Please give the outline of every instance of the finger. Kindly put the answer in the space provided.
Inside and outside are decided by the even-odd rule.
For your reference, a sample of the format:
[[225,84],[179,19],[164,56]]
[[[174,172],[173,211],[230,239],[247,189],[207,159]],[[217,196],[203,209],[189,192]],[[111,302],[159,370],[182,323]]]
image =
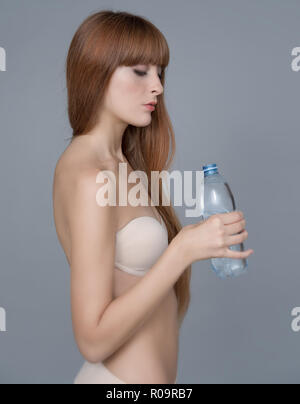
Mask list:
[[227,242],[229,246],[232,245],[238,244],[243,242],[244,241],[248,238],[248,232],[245,230],[240,233],[232,236],[230,236],[227,238]]
[[229,224],[237,222],[244,218],[243,213],[240,211],[231,211],[233,212],[219,213],[218,215],[221,219],[224,225],[225,224]]
[[240,221],[231,224],[227,224],[224,229],[226,233],[226,234],[230,235],[234,235],[239,233],[244,230],[246,224],[246,220],[245,219],[241,219]]
[[254,251],[255,250],[249,249],[245,251],[236,251],[229,249],[227,249],[227,252],[226,257],[230,258],[234,258],[241,259],[249,257]]

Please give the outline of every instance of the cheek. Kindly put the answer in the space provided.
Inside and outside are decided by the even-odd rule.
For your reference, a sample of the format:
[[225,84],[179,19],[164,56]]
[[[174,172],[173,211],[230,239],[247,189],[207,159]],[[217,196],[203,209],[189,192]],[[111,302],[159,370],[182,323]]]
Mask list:
[[122,97],[123,98],[127,99],[128,101],[133,100],[131,101],[137,100],[141,96],[143,89],[140,81],[138,80],[132,79],[124,82],[121,87]]
[[137,107],[138,107],[144,102],[143,97],[143,90],[141,84],[136,82],[135,80],[128,80],[121,83],[117,89],[115,96],[116,105],[120,111],[135,112]]
[[145,94],[146,90],[144,82],[138,77],[136,77],[130,72],[124,70],[120,70],[119,74],[116,74],[111,84],[109,92],[108,104],[108,108],[114,112],[114,114],[120,117],[125,120],[129,120],[130,121],[135,119],[143,109],[142,105],[145,101]]
[[130,71],[128,71],[120,78],[119,83],[119,87],[121,94],[122,92],[122,97],[128,98],[140,96],[143,90],[144,84],[142,79]]

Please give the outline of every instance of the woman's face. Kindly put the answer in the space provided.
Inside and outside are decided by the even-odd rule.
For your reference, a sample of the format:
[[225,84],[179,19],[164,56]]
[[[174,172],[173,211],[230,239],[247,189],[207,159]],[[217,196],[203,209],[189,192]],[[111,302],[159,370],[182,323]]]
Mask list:
[[151,101],[157,102],[158,97],[163,91],[163,87],[161,83],[161,67],[153,65],[136,65],[134,66],[120,66],[114,71],[109,84],[105,101],[105,111],[110,113],[114,117],[128,124],[139,127],[147,126],[151,121],[151,114],[155,113],[144,106]]

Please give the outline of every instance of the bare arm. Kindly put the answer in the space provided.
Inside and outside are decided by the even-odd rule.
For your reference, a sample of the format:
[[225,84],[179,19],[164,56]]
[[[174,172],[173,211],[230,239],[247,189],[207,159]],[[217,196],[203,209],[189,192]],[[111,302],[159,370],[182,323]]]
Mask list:
[[113,299],[113,275],[115,248],[115,232],[116,228],[115,207],[111,206],[101,206],[97,204],[96,195],[103,185],[96,183],[97,171],[86,171],[76,173],[72,179],[72,184],[69,184],[69,189],[63,189],[67,203],[65,209],[71,242],[70,266],[71,274],[71,302],[72,322],[75,338],[80,352],[88,361],[92,361],[94,357],[91,341],[98,323],[99,318],[101,314]]
[[173,286],[184,271],[186,266],[181,258],[179,254],[180,250],[174,238],[169,245],[151,269],[144,275],[142,279],[126,292],[112,301],[108,306],[102,315],[98,325],[95,329],[92,337],[93,353],[93,362],[103,361],[127,341],[142,325],[159,305],[167,293]]
[[67,215],[71,239],[71,291],[72,323],[76,341],[82,355],[90,362],[97,362],[102,361],[116,351],[140,327],[162,300],[183,272],[186,266],[183,256],[180,252],[180,245],[175,237],[156,263],[139,282],[121,296],[113,299],[113,290],[116,222],[115,207],[111,206],[100,207],[96,202],[96,194],[102,185],[96,183],[96,172],[81,173],[75,180],[74,185],[68,193]]

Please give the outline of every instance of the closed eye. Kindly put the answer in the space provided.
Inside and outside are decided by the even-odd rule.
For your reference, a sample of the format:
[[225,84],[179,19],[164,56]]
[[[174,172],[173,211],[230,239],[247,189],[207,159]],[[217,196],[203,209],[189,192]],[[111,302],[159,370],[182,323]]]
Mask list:
[[[145,72],[134,69],[134,72],[139,76],[144,76],[148,73],[146,72]],[[158,75],[161,81],[162,78],[162,75]]]

